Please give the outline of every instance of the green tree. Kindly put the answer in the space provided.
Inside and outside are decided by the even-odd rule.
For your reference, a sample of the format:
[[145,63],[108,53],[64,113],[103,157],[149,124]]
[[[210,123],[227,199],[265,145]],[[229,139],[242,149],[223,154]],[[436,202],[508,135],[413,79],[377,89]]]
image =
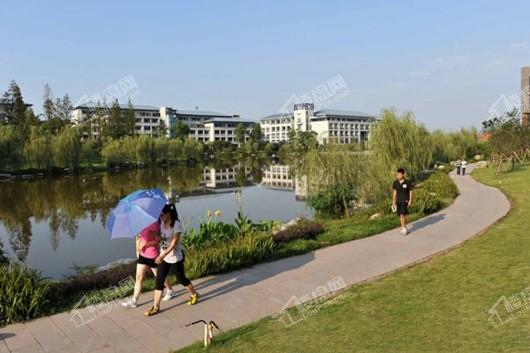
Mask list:
[[122,121],[121,109],[117,98],[113,103],[110,109],[110,112],[107,123],[107,127],[109,136],[115,139],[125,136]]
[[136,119],[134,110],[134,106],[133,106],[131,101],[129,98],[128,102],[124,120],[125,120],[125,127],[124,131],[125,135],[130,136],[132,136],[136,134],[135,125],[136,127]]
[[76,127],[65,127],[56,135],[52,139],[52,144],[54,164],[59,167],[66,168],[78,168],[81,154],[81,142],[82,134],[80,129]]
[[50,86],[46,83],[44,87],[43,100],[43,110],[44,118],[48,121],[52,120],[55,116],[55,107],[53,99],[53,94]]
[[53,160],[53,156],[50,136],[47,132],[43,131],[36,126],[32,126],[31,129],[29,138],[26,142],[24,149],[26,162],[29,167],[49,170],[52,165]]
[[25,114],[27,108],[24,102],[20,87],[18,85],[13,79],[9,85],[8,91],[11,101],[13,105],[12,108],[11,123],[15,125],[21,126],[24,124],[26,115]]
[[245,142],[246,132],[246,128],[244,124],[243,123],[239,123],[236,125],[235,132],[235,136],[236,142],[240,145]]
[[189,135],[190,131],[189,126],[181,121],[177,121],[171,128],[171,137],[180,139],[184,139]]
[[6,125],[0,125],[0,170],[7,171],[16,169],[22,165],[23,160],[23,156],[24,140],[17,131],[14,126]]
[[262,138],[262,132],[261,127],[259,123],[255,123],[254,125],[253,123],[252,129],[250,135],[250,140],[254,143],[260,143]]

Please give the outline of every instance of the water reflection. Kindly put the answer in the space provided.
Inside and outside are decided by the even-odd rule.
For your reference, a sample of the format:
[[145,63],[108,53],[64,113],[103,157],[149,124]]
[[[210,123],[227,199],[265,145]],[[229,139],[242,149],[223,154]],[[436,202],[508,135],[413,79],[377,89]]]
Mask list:
[[294,191],[296,200],[305,200],[307,197],[307,176],[302,176],[294,175],[294,173],[289,165],[279,164],[275,164],[264,167],[261,184],[267,187],[275,189]]
[[[39,262],[58,262],[43,269],[53,276],[58,270],[62,276],[73,262],[98,265],[132,254],[133,244],[116,246],[114,242],[107,243],[104,227],[110,212],[120,198],[137,189],[159,187],[173,200],[181,203],[190,221],[190,226],[196,227],[205,211],[210,205],[227,209],[227,218],[237,211],[234,196],[227,196],[222,200],[215,195],[227,194],[235,188],[245,187],[245,211],[256,218],[294,217],[304,209],[303,203],[294,203],[304,197],[303,179],[292,178],[287,165],[266,165],[258,161],[234,163],[217,163],[210,165],[183,166],[166,168],[140,169],[117,173],[107,173],[6,182],[0,183],[0,241],[4,241],[4,251],[25,262],[31,249],[31,263],[40,268]],[[262,187],[295,191],[295,196],[282,197]],[[91,259],[90,253],[98,252],[102,245],[108,247],[106,255],[94,254]],[[207,200],[197,201],[198,196],[207,196]],[[47,245],[43,243],[43,238],[49,238]],[[68,252],[78,252],[73,256],[64,253]],[[64,246],[58,251],[61,242],[66,242]],[[32,246],[32,241],[39,243]],[[81,235],[83,239],[75,239]]]

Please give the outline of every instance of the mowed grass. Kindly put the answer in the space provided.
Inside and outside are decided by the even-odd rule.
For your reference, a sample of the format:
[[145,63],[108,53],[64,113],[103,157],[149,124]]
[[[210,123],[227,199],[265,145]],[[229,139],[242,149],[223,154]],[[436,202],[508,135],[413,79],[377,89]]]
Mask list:
[[[229,332],[218,337],[214,345],[205,350],[209,352],[287,352],[481,352],[530,352],[530,310],[496,329],[488,320],[488,311],[501,296],[517,295],[530,285],[530,167],[526,166],[514,172],[496,177],[491,169],[475,170],[474,177],[479,181],[499,187],[510,197],[513,209],[508,216],[479,237],[469,240],[460,247],[427,262],[389,275],[377,281],[348,289],[342,298],[292,327],[285,328],[279,321],[269,318]],[[178,352],[205,352],[199,343]]]

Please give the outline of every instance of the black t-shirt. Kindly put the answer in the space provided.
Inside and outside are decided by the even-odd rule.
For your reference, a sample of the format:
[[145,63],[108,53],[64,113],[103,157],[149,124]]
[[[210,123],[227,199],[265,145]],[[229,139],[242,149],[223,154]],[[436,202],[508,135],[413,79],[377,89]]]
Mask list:
[[397,180],[395,180],[393,184],[393,188],[397,193],[396,198],[396,202],[407,202],[409,201],[410,191],[412,190],[412,186],[410,182],[407,180],[403,180],[402,184]]

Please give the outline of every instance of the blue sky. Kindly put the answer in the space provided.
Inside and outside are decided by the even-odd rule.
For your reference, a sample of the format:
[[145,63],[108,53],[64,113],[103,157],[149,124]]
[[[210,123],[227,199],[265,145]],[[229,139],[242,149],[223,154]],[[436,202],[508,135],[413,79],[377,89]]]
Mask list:
[[131,74],[138,88],[126,92],[133,95],[133,103],[171,106],[178,109],[199,108],[240,114],[246,118],[256,119],[281,109],[291,97],[313,92],[334,77],[341,74],[348,91],[333,102],[327,100],[322,103],[329,108],[358,110],[376,113],[387,107],[413,111],[418,119],[431,128],[457,129],[463,126],[477,126],[488,117],[488,111],[500,96],[516,94],[520,87],[520,66],[530,65],[530,3],[526,1],[337,1],[31,1],[2,1],[0,21],[0,89],[4,90],[12,78],[21,86],[26,100],[35,104],[37,113],[41,111],[43,85],[48,82],[57,96],[68,92],[74,102],[99,93]]

